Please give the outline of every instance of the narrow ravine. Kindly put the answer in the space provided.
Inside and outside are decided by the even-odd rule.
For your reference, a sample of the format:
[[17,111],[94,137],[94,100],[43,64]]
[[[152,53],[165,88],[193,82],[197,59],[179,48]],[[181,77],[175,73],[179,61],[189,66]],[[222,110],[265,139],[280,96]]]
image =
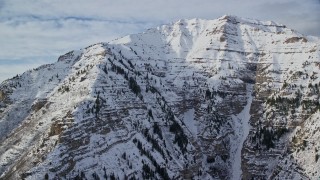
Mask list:
[[232,165],[232,179],[235,180],[240,180],[242,176],[241,161],[241,153],[243,146],[243,144],[247,137],[248,136],[250,127],[249,122],[251,116],[250,113],[250,109],[252,101],[252,92],[253,86],[248,84],[247,85],[247,94],[246,92],[247,98],[247,103],[243,110],[237,115],[233,117],[235,126],[234,127],[236,137],[237,137],[232,149],[233,149],[234,156],[233,154],[234,159]]

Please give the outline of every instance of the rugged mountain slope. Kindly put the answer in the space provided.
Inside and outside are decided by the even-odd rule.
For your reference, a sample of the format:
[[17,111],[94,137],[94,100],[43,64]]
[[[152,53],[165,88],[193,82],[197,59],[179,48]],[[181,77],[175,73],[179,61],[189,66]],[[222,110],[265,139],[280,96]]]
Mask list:
[[118,177],[122,179],[128,178],[189,179],[248,179],[253,178],[290,179],[294,178],[313,179],[320,176],[319,151],[319,85],[320,51],[318,38],[305,36],[276,23],[244,19],[232,16],[224,16],[215,20],[181,20],[173,24],[160,26],[140,34],[131,35],[117,39],[109,43],[99,43],[78,51],[73,51],[61,56],[56,63],[42,66],[2,83],[0,87],[0,173],[2,179],[14,179],[22,177],[27,179],[56,178],[66,179],[77,178],[99,179]]

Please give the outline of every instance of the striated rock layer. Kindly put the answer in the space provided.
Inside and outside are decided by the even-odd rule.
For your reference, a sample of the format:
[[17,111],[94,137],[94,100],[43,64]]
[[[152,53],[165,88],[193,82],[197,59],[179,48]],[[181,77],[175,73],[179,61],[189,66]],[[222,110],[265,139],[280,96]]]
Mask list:
[[320,176],[319,149],[320,124],[319,119],[319,93],[320,51],[318,38],[305,36],[280,24],[240,18],[233,16],[224,16],[215,20],[203,20],[197,19],[185,20],[148,30],[144,33],[126,36],[107,43],[99,43],[77,51],[72,51],[60,57],[56,63],[41,66],[5,81],[0,86],[0,179],[6,179],[67,179],[71,178],[84,179],[114,178],[125,179],[292,179],[315,179]]

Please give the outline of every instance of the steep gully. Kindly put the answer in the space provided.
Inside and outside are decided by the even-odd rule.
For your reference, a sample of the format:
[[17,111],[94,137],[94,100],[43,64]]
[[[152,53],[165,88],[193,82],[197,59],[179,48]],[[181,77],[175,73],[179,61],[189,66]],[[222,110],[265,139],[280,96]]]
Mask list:
[[252,93],[253,85],[251,85],[247,84],[247,94],[246,92],[247,99],[247,103],[243,110],[237,115],[232,117],[234,121],[235,127],[235,132],[236,140],[232,148],[232,153],[230,154],[233,154],[234,158],[232,165],[232,173],[233,171],[232,178],[233,180],[237,180],[241,179],[242,175],[241,162],[241,153],[243,146],[243,144],[247,137],[249,133],[250,128],[249,121],[251,116],[250,113],[250,109],[252,101]]

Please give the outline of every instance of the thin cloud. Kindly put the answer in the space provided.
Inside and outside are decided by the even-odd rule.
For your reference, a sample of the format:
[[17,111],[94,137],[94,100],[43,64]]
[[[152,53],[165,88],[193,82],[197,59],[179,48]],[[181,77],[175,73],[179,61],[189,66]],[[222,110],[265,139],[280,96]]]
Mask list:
[[107,42],[119,36],[122,36],[132,32],[138,32],[142,29],[144,25],[139,25],[131,23],[123,23],[106,21],[65,19],[60,20],[49,20],[23,21],[18,23],[15,21],[8,21],[4,23],[0,23],[0,34],[4,35],[0,37],[0,41],[7,46],[5,46],[0,49],[0,55],[1,59],[20,59],[24,57],[42,56],[47,54],[58,55],[66,51],[77,48],[81,48],[97,42]]

